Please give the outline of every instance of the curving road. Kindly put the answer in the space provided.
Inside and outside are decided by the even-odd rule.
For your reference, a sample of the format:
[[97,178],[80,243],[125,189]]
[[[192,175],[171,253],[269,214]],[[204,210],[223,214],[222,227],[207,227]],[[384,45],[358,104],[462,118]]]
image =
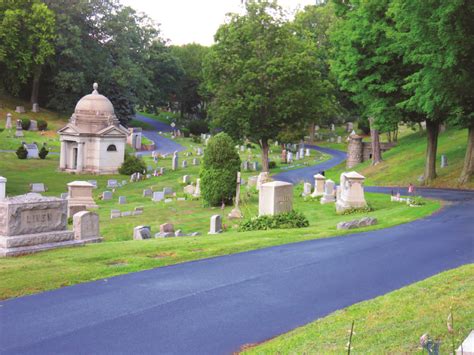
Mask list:
[[[161,154],[170,154],[176,151],[182,151],[186,149],[186,148],[171,139],[162,136],[157,132],[172,132],[173,128],[167,124],[144,116],[136,113],[135,118],[137,120],[146,123],[152,126],[156,131],[147,130],[143,130],[143,135],[154,142],[156,147],[155,151],[157,151]],[[150,155],[153,153],[150,151],[142,151],[135,154],[138,156]]]
[[[0,353],[5,354],[127,354],[145,353],[176,354],[228,354],[238,350],[243,344],[260,342],[360,301],[370,299],[441,272],[473,261],[474,207],[474,191],[442,190],[421,190],[422,195],[450,200],[449,204],[441,211],[424,219],[382,230],[331,238],[308,241],[154,269],[73,286],[39,294],[5,301],[0,303]],[[301,179],[301,170],[284,172],[280,177],[287,179]],[[320,166],[305,169],[305,176],[322,170]]]

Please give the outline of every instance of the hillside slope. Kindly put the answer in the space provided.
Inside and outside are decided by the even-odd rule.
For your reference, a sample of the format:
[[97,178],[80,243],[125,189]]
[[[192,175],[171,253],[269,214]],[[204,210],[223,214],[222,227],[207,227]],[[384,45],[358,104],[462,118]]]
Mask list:
[[[439,135],[438,148],[437,171],[438,177],[431,183],[425,184],[417,179],[423,174],[425,161],[426,137],[424,133],[416,132],[400,138],[397,146],[383,154],[384,161],[376,166],[372,166],[370,161],[365,162],[356,166],[349,170],[355,170],[367,177],[366,182],[367,185],[387,186],[406,186],[410,183],[420,186],[426,186],[433,187],[474,189],[474,179],[463,185],[459,184],[458,179],[462,170],[467,142],[467,130],[450,129]],[[337,182],[341,173],[347,170],[345,164],[328,171],[326,175]],[[442,154],[446,155],[448,160],[448,167],[444,168],[440,168],[440,160]]]

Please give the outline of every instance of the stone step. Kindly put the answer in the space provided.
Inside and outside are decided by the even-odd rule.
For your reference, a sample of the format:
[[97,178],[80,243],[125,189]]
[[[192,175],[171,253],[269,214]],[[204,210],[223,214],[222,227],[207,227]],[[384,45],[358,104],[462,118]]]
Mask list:
[[84,241],[78,240],[69,240],[65,241],[53,243],[49,243],[38,245],[27,246],[10,248],[0,248],[0,257],[16,256],[34,253],[47,250],[66,247],[81,246],[85,244]]
[[74,231],[57,231],[32,234],[16,236],[0,237],[0,248],[11,248],[31,246],[42,244],[54,243],[74,240]]

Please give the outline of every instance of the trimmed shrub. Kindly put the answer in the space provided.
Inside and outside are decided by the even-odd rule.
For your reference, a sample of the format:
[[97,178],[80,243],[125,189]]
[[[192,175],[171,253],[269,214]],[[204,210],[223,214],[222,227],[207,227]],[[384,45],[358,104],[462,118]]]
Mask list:
[[209,131],[209,126],[207,122],[203,120],[193,120],[188,123],[187,129],[188,128],[190,133],[194,135],[199,135],[203,133],[208,133]]
[[20,159],[27,159],[28,153],[28,152],[24,146],[22,145],[17,149],[16,154],[19,160]]
[[48,125],[47,121],[43,120],[38,120],[37,123],[38,129],[39,131],[43,131],[47,130]]
[[201,182],[201,193],[205,205],[216,206],[220,205],[222,202],[231,203],[235,194],[237,182],[236,181],[237,173],[240,169],[241,161],[239,155],[234,148],[234,144],[230,136],[225,133],[220,133],[210,139],[206,149],[200,174]]
[[277,167],[277,165],[275,161],[269,161],[269,169],[273,169]]
[[27,118],[22,118],[21,121],[21,125],[23,130],[27,130],[29,129],[31,124],[31,120]]
[[129,176],[133,174],[134,173],[143,173],[144,170],[146,170],[146,166],[144,161],[140,157],[136,157],[135,155],[126,154],[125,159],[122,165],[119,169],[119,173],[123,175],[127,175]]
[[44,145],[40,150],[38,154],[40,158],[41,159],[45,159],[46,157],[49,153],[49,152]]
[[279,229],[300,228],[309,227],[309,222],[305,216],[301,213],[293,210],[294,211],[279,214],[271,216],[272,215],[266,215],[258,217],[253,218],[242,223],[239,227],[239,231],[251,231],[258,230]]

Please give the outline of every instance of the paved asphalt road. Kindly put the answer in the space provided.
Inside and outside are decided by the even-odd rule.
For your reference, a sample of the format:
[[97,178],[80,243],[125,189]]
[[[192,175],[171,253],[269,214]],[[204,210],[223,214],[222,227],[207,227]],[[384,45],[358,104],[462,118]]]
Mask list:
[[[474,204],[474,191],[422,190],[423,195],[445,198],[451,202],[441,211],[424,219],[382,230],[279,246],[149,270],[0,302],[0,353],[7,354],[229,354],[248,343],[260,342],[352,304],[378,296],[446,270],[473,262]],[[299,178],[301,171],[293,171],[289,174]],[[313,167],[312,175],[321,168]]]
[[[182,151],[186,149],[186,148],[171,139],[162,136],[157,132],[170,132],[173,130],[172,127],[164,123],[144,116],[136,113],[136,120],[138,120],[147,123],[152,126],[157,130],[155,131],[144,130],[143,133],[145,137],[155,142],[156,148],[155,150],[162,154],[170,154],[176,151]],[[151,155],[151,150],[146,152],[138,152],[137,154],[138,156],[147,155]]]

